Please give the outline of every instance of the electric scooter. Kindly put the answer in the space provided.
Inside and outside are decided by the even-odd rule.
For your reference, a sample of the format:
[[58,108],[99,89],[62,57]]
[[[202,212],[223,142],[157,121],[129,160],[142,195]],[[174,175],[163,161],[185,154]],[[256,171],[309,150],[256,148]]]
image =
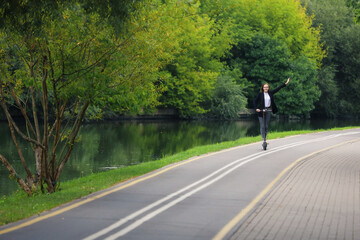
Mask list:
[[262,146],[264,151],[265,150],[267,149],[267,144],[266,139],[267,135],[266,122],[266,114],[264,113],[269,112],[271,112],[271,109],[263,109],[261,110],[263,114],[263,119],[264,123],[263,124],[264,140]]

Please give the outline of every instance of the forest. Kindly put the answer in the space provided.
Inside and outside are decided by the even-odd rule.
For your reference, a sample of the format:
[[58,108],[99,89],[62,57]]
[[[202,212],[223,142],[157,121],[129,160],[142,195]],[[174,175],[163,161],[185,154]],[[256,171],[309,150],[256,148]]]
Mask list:
[[[3,84],[10,81],[13,89],[23,101],[28,94],[26,90],[35,86],[34,79],[44,77],[56,80],[55,85],[61,85],[59,92],[49,89],[50,108],[55,108],[56,98],[68,98],[75,102],[90,99],[85,118],[96,119],[121,115],[152,114],[158,109],[174,109],[181,118],[202,117],[236,119],[242,111],[252,107],[252,100],[262,84],[266,82],[275,87],[290,77],[292,81],[287,90],[279,93],[280,114],[304,117],[316,116],[329,117],[358,116],[359,106],[353,103],[359,101],[360,72],[359,2],[355,0],[223,0],[179,1],[167,0],[123,1],[119,3],[107,2],[107,9],[100,0],[76,1],[3,1],[1,15],[1,76]],[[15,100],[10,99],[10,106],[14,106]],[[46,62],[40,59],[45,52]],[[5,119],[5,114],[1,111],[1,117]],[[41,104],[37,101],[39,109]]]
[[[7,159],[0,154],[0,160],[19,184],[29,195],[41,184],[42,191],[45,186],[50,193],[56,190],[57,182],[76,142],[80,141],[78,134],[83,121],[117,117],[123,115],[150,115],[161,109],[173,109],[180,118],[202,118],[235,119],[243,112],[252,107],[252,100],[263,83],[267,82],[274,88],[291,78],[291,83],[277,95],[279,114],[285,116],[295,115],[301,118],[318,117],[359,117],[360,108],[360,87],[360,5],[358,0],[127,0],[120,1],[86,0],[19,0],[7,1],[1,0],[0,9],[0,118],[8,122],[11,135],[27,175],[25,180],[20,177]],[[25,140],[33,149],[37,173],[32,173],[21,153],[17,138]],[[18,118],[23,118],[25,129],[19,127]]]

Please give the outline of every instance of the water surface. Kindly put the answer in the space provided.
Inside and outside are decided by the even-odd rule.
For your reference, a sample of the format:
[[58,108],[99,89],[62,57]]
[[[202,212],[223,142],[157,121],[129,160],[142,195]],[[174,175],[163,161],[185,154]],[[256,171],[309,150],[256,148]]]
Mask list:
[[[255,136],[259,134],[259,128],[257,119],[237,121],[139,121],[113,122],[86,124],[81,128],[81,141],[75,147],[61,177],[61,181],[72,179],[113,168],[137,164],[148,161],[156,160],[164,156],[174,154],[196,146],[216,143],[226,141],[234,140],[248,136]],[[340,121],[334,120],[317,120],[297,121],[273,120],[270,125],[270,131],[306,130],[323,129],[353,125],[359,125],[360,122],[355,120]],[[10,133],[6,122],[0,122],[0,154],[4,155],[13,165],[20,175],[24,174],[16,149],[12,142]],[[0,162],[0,195],[8,195],[18,189],[16,182],[9,179],[9,174],[6,168]],[[34,161],[32,150],[27,144],[21,143],[23,147],[23,155],[34,171]]]

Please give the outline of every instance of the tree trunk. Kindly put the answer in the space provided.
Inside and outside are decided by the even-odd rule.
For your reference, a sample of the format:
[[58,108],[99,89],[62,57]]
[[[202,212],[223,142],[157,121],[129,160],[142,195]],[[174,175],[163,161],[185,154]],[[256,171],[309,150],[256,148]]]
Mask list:
[[[33,115],[34,122],[36,134],[36,139],[39,143],[41,140],[40,133],[40,129],[39,122],[37,117],[36,106],[35,95],[33,87],[30,87],[31,98]],[[42,151],[40,147],[38,146],[36,146],[34,150],[35,160],[36,168],[35,181],[40,181],[41,171],[41,155]]]
[[[43,134],[43,140],[42,142],[44,146],[44,148],[42,151],[41,159],[42,159],[41,163],[42,167],[41,166],[42,173],[42,177],[45,181],[47,184],[47,189],[49,193],[53,193],[55,190],[53,181],[51,177],[48,164],[49,144],[49,138],[48,133],[49,129],[48,114],[49,109],[48,108],[48,96],[47,81],[46,83],[47,77],[47,71],[45,67],[44,69],[44,75],[42,81],[42,87],[43,103],[42,101],[43,109],[43,116],[44,120],[43,125],[44,123]],[[46,65],[47,61],[47,59],[45,55],[43,59],[44,63],[44,67]]]
[[35,182],[39,182],[40,181],[41,171],[41,163],[42,149],[40,147],[36,147],[34,150],[34,154],[35,158],[36,167]]

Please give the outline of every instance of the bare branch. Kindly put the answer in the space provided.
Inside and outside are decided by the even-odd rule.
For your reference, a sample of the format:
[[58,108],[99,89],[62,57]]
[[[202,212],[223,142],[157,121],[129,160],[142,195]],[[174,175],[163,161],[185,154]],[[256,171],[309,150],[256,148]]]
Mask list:
[[[75,115],[76,111],[76,110],[75,108],[71,115],[68,119],[66,124],[65,125],[61,134],[60,139],[62,139],[65,134],[67,128],[70,123]],[[61,152],[60,155],[59,159],[62,159],[64,153],[67,146],[66,143],[63,147]],[[74,105],[77,109],[77,107],[79,100],[80,99],[77,99]],[[76,125],[73,125],[73,127],[71,131],[70,130],[70,135],[74,130],[74,126]]]
[[22,164],[29,178],[32,178],[32,174],[27,165],[24,158],[20,147],[18,143],[16,138],[14,129],[12,125],[12,123],[8,118],[8,122],[12,138],[17,150]]
[[[68,100],[66,100],[63,104],[60,109],[59,118],[61,121],[60,126],[62,122],[61,118],[62,120],[63,118],[64,114]],[[49,132],[49,138],[50,138],[55,128],[58,121],[57,118],[54,123]]]
[[80,129],[82,121],[84,117],[86,111],[88,107],[90,102],[87,99],[84,104],[78,116],[74,125],[75,126],[75,130],[72,134],[72,136],[69,143],[69,148],[64,158],[61,162],[56,171],[56,174],[55,181],[58,181],[59,178],[64,166],[68,160],[71,153],[73,149],[74,143]]
[[21,187],[27,194],[29,197],[32,193],[32,192],[28,185],[26,184],[24,180],[20,177],[12,166],[4,156],[0,154],[0,159],[2,163],[3,163],[10,173],[16,180]]
[[[20,51],[21,47],[17,44],[19,42],[17,41],[10,36],[11,41],[10,39],[10,41],[6,41],[7,45],[9,48],[13,47],[17,48],[17,52],[20,54],[20,58],[23,59],[24,63],[30,68],[30,64],[27,60],[25,56],[22,54],[21,53],[21,49]],[[9,43],[13,44],[10,47]],[[27,43],[22,43],[25,44]]]
[[27,126],[29,126],[31,131],[32,132],[34,137],[36,137],[36,134],[34,129],[28,117],[24,108],[20,102],[13,89],[11,88],[10,90],[12,95],[20,110],[22,114],[26,121]]
[[85,71],[86,72],[82,74],[85,74],[92,70],[93,67],[96,66],[103,61],[103,59],[107,56],[109,56],[115,53],[117,49],[126,44],[131,39],[129,38],[128,38],[116,46],[115,46],[111,48],[100,56],[95,62],[88,66],[82,69],[79,69],[71,73],[64,74],[64,76],[69,76],[75,74],[80,73]]
[[34,122],[36,131],[36,138],[39,143],[41,139],[40,135],[40,131],[39,122],[37,116],[36,107],[36,103],[34,93],[35,95],[33,87],[30,87],[31,96],[32,100],[32,106]]
[[5,101],[4,92],[3,93],[2,82],[0,78],[0,87],[1,99],[0,103],[3,109],[8,120],[9,121],[10,121],[12,125],[18,134],[25,140],[29,142],[31,142],[43,148],[44,146],[39,142],[33,139],[28,137],[23,133],[20,130],[13,119],[8,111]]

